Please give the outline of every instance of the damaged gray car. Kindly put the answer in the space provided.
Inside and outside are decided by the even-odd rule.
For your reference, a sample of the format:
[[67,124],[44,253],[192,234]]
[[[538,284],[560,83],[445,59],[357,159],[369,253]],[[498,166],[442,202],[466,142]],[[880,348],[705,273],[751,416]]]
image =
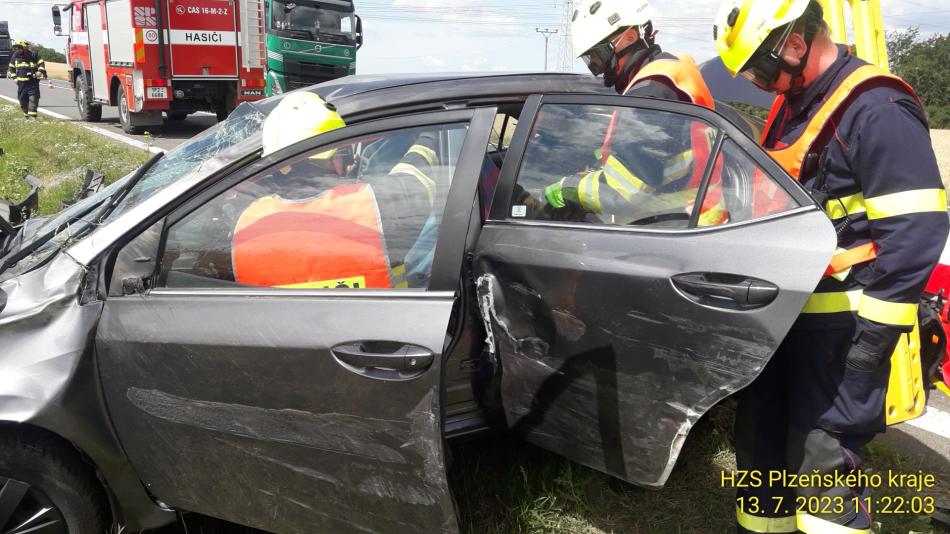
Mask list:
[[[787,333],[835,251],[835,232],[820,207],[751,140],[751,123],[725,106],[718,112],[681,103],[607,95],[589,76],[549,75],[350,77],[307,89],[333,105],[348,125],[262,157],[262,129],[281,97],[239,107],[229,119],[52,218],[32,220],[3,232],[0,291],[0,532],[98,532],[158,528],[189,512],[272,532],[458,532],[455,507],[446,476],[447,449],[453,440],[502,426],[525,440],[623,480],[653,489],[663,487],[691,428],[711,407],[753,382]],[[299,215],[301,205],[346,211],[331,191],[373,185],[389,266],[405,276],[391,287],[369,287],[347,276],[303,285],[256,277],[246,260],[249,222],[262,206],[276,203]],[[296,226],[264,241],[272,256],[268,275],[305,253],[335,261],[335,246],[309,247],[309,234],[334,244],[354,227],[291,216]],[[425,154],[431,195],[381,194],[412,152]],[[765,183],[769,201],[755,194]]]

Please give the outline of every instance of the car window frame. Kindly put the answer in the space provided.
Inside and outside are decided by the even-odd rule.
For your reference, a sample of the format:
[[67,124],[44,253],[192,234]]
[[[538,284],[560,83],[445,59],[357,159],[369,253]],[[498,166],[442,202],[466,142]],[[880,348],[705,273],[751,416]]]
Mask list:
[[[582,95],[558,93],[532,95],[527,98],[502,168],[487,223],[544,226],[568,226],[572,228],[606,231],[618,231],[663,234],[678,234],[690,232],[706,232],[743,225],[754,224],[806,210],[821,209],[810,195],[748,135],[721,114],[706,107],[677,101],[650,98],[614,95]],[[731,139],[773,181],[801,206],[787,211],[728,225],[679,229],[659,229],[559,221],[513,220],[510,216],[513,192],[523,165],[531,134],[537,123],[541,110],[544,105],[591,105],[639,109],[678,114],[690,119],[707,123],[718,130],[717,136],[701,187],[700,199],[704,199],[707,191],[713,165],[726,139]],[[693,216],[698,218],[698,209]]]
[[[245,180],[309,152],[371,135],[412,128],[456,124],[468,124],[468,132],[462,145],[449,189],[436,246],[429,286],[426,290],[416,289],[343,290],[329,289],[290,289],[260,287],[210,288],[148,288],[150,292],[170,293],[195,292],[222,294],[234,292],[277,295],[300,294],[337,297],[377,296],[383,291],[387,296],[402,295],[410,296],[456,290],[464,251],[464,243],[483,157],[491,129],[491,119],[496,108],[475,108],[433,112],[394,117],[359,123],[301,141],[236,169],[229,165],[174,202],[170,203],[127,233],[111,247],[112,253],[106,254],[112,287],[135,272],[123,273],[116,260],[122,251],[159,221],[163,222],[162,232],[151,260],[150,279],[153,284],[158,280],[170,228],[213,198]],[[109,294],[114,297],[121,288],[109,287]]]

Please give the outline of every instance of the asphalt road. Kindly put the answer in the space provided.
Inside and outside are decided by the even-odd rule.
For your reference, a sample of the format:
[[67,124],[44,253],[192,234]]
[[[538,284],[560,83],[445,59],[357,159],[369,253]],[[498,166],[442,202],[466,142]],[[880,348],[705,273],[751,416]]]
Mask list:
[[[66,81],[52,80],[54,87],[50,89],[45,79],[41,83],[40,108],[62,115],[77,123],[101,128],[111,133],[141,142],[148,141],[143,135],[128,135],[123,132],[118,117],[118,107],[103,106],[102,122],[97,123],[86,123],[79,120],[79,114],[72,89]],[[166,121],[164,126],[150,129],[151,141],[153,145],[165,150],[171,149],[216,123],[215,117],[207,112],[190,115],[185,121]],[[0,78],[0,95],[16,99],[17,88],[14,81]]]

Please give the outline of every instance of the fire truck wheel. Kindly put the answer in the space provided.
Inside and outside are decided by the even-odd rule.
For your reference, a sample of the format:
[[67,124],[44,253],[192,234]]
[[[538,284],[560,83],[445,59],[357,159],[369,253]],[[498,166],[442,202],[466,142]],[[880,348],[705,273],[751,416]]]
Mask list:
[[132,113],[129,108],[125,91],[121,90],[119,92],[119,100],[118,105],[120,122],[122,126],[123,131],[128,134],[140,134],[141,127],[137,127],[132,124]]
[[92,102],[92,91],[85,74],[81,72],[76,79],[76,98],[81,120],[88,122],[100,122],[102,114],[102,106]]
[[220,122],[226,120],[227,118],[234,109],[223,101],[220,101],[215,104],[215,112],[217,121]]

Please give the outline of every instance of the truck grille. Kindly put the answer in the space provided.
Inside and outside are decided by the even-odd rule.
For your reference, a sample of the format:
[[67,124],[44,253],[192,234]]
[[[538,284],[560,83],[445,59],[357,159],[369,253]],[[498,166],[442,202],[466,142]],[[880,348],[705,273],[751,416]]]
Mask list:
[[348,67],[344,66],[329,65],[293,60],[285,58],[283,63],[285,79],[289,90],[295,89],[308,86],[343,77],[348,74]]

